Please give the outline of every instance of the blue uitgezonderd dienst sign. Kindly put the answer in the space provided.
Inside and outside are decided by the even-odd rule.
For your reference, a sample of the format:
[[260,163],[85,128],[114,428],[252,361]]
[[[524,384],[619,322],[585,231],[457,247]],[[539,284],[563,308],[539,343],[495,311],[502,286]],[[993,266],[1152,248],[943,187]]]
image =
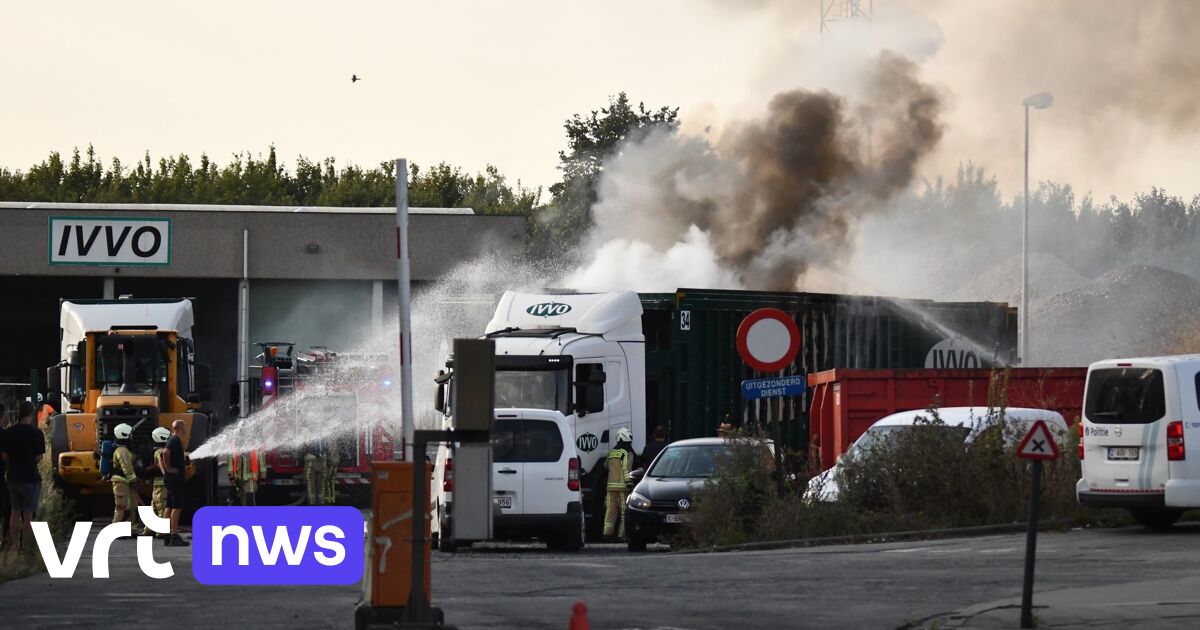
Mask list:
[[791,397],[803,395],[806,388],[806,377],[802,375],[791,376],[778,378],[743,380],[741,384],[742,397],[746,400],[752,400],[771,397]]

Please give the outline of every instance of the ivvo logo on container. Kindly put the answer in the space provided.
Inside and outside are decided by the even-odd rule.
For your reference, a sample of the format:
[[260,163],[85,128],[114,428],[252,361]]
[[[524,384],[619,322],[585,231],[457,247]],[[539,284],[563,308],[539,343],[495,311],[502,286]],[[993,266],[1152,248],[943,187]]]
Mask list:
[[345,585],[357,583],[362,578],[364,563],[364,518],[358,510],[349,506],[307,507],[204,507],[197,511],[193,520],[192,554],[194,577],[205,585]]

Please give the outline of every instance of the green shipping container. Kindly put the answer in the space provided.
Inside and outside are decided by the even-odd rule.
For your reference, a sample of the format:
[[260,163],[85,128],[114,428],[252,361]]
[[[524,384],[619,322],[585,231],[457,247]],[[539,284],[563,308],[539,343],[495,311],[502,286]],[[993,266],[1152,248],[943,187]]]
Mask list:
[[[955,303],[830,294],[679,289],[675,293],[642,294],[643,326],[646,340],[647,434],[658,424],[667,428],[672,440],[715,435],[718,425],[727,419],[735,426],[751,426],[760,422],[780,443],[804,452],[808,442],[808,395],[748,401],[741,399],[742,380],[806,374],[836,368],[924,368],[991,367],[1011,360],[1015,353],[1017,333],[1016,309],[1001,303]],[[792,316],[801,333],[800,351],[791,365],[776,373],[764,374],[753,370],[742,361],[735,347],[736,332],[741,320],[754,310],[768,307],[777,308]]]

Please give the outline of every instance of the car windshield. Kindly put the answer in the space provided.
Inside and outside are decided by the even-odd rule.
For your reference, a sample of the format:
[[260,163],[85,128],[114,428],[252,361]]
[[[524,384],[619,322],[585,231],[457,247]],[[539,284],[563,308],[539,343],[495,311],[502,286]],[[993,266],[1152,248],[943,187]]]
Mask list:
[[935,427],[953,433],[959,434],[964,442],[972,430],[968,427],[956,426],[922,425],[886,425],[873,427],[866,432],[852,445],[847,454],[861,455],[869,452],[873,449],[888,445],[895,444],[899,438],[917,428],[931,428]]
[[570,414],[569,401],[568,373],[566,369],[544,370],[510,370],[498,369],[495,373],[495,408],[522,408],[556,410],[566,415]]
[[704,478],[711,477],[715,471],[718,458],[728,451],[728,447],[721,444],[711,445],[684,445],[667,447],[656,460],[647,475],[653,477],[692,478]]

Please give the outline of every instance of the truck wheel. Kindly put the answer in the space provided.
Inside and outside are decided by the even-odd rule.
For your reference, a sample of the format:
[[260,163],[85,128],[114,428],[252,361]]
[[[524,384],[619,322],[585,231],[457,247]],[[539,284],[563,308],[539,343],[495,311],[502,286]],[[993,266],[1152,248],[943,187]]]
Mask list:
[[[189,525],[195,512],[204,506],[216,504],[216,493],[215,460],[211,459],[193,462],[195,467],[195,474],[187,483],[185,490],[185,506],[184,519]],[[193,452],[200,446],[206,442],[210,434],[209,429],[209,419],[205,414],[193,413],[188,439],[188,452]]]
[[440,552],[447,553],[456,553],[457,547],[448,518],[440,507],[438,511],[439,525],[439,534],[437,547]]
[[94,515],[94,495],[83,495],[77,485],[69,483],[58,475],[57,467],[60,454],[69,451],[69,444],[67,432],[67,416],[63,414],[55,414],[49,421],[51,453],[52,484],[70,504],[76,520],[81,521],[91,521]]
[[602,538],[605,514],[605,503],[607,487],[607,473],[604,467],[604,460],[600,460],[585,478],[583,495],[584,509],[586,516],[586,540],[598,541]]
[[569,552],[575,552],[579,551],[584,547],[585,541],[586,519],[581,512],[579,521],[576,526],[570,527],[562,534],[561,543],[562,550]]
[[70,504],[70,510],[74,516],[73,520],[80,521],[93,521],[95,507],[94,502],[94,495],[82,495],[79,486],[68,482],[58,475],[57,471],[53,471],[51,482],[54,488],[60,492],[64,500]]
[[58,464],[59,454],[66,452],[69,448],[69,444],[67,432],[67,417],[63,414],[58,414],[51,417],[49,423],[51,447],[51,455],[52,459],[51,464],[52,468],[56,469]]
[[1135,521],[1144,527],[1157,530],[1170,528],[1182,515],[1182,510],[1160,509],[1130,509],[1131,515]]

